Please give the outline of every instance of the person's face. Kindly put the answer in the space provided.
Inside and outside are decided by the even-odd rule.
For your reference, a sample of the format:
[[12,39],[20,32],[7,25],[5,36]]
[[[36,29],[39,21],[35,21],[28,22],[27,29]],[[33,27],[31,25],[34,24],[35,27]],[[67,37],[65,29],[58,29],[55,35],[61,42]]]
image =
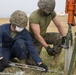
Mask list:
[[46,11],[42,9],[39,9],[40,13],[45,16],[48,16],[52,13],[47,11]]

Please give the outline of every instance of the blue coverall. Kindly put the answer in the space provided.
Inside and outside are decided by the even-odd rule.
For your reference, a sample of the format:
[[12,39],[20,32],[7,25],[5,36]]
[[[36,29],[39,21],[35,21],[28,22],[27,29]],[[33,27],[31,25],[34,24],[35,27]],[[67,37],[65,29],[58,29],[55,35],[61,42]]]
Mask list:
[[25,29],[22,31],[18,33],[17,34],[14,38],[11,37],[11,33],[10,24],[3,24],[5,25],[1,25],[0,28],[0,57],[4,57],[6,60],[10,60],[15,57],[17,57],[19,59],[25,59],[27,55],[28,52],[30,57],[31,56],[34,61],[37,62],[42,62],[42,61],[37,52],[35,47],[34,47],[32,39],[29,32]]

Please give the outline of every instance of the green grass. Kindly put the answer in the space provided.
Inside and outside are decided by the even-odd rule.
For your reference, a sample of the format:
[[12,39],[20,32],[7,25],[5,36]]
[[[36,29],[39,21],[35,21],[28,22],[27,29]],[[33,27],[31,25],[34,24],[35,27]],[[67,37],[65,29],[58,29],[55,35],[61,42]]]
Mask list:
[[[47,65],[49,70],[54,70],[58,72],[60,72],[64,70],[64,50],[61,52],[60,57],[58,60],[58,62],[54,62],[53,57],[47,54],[46,49],[45,51],[44,47],[40,55],[40,56],[42,59],[43,63],[45,63]],[[58,73],[50,73],[52,72],[47,73],[43,73],[38,71],[34,71],[30,70],[32,72],[27,73],[25,70],[26,73],[24,74],[29,75],[62,75]]]
[[[54,62],[53,57],[48,55],[45,49],[43,48],[41,53],[40,56],[42,59],[43,63],[45,63],[48,67],[49,70],[54,70],[58,72],[64,71],[64,49],[63,49],[57,62]],[[28,75],[63,75],[59,73],[54,73],[48,72],[50,73],[43,73],[38,71],[26,70],[25,69],[25,74]],[[72,70],[72,75],[76,75],[76,68],[75,70],[76,66],[76,64],[75,62]]]
[[[48,66],[49,70],[57,70],[55,71],[60,72],[64,70],[64,51],[63,49],[58,60],[57,61],[56,63],[54,59],[53,61],[53,57],[47,54],[46,49],[45,51],[44,47],[41,53],[41,57],[44,63]],[[46,73],[46,75],[62,75],[58,73],[59,74],[55,73]]]

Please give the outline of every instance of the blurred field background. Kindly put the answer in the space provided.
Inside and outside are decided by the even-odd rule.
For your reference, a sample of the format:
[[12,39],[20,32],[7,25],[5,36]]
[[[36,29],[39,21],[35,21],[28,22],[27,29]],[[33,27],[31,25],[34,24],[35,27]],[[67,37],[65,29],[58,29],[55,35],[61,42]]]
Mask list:
[[[58,61],[59,62],[53,62],[53,57],[48,55],[45,49],[43,47],[43,49],[40,56],[45,64],[47,65],[50,70],[55,70],[59,72],[64,70],[64,48],[62,51],[60,55],[60,57]],[[26,70],[25,71],[25,75],[62,75],[58,73],[43,73],[38,71]],[[58,16],[58,17],[60,21],[64,27],[65,29],[66,34],[68,29],[67,19],[67,15],[62,15]],[[49,31],[52,32],[58,32],[58,31],[54,24],[52,23],[54,22],[51,22],[47,30],[48,33]],[[7,18],[1,18],[0,21],[0,25],[5,23],[9,23],[9,19]],[[72,75],[76,75],[76,63],[74,63],[73,70],[72,71]],[[74,26],[75,27],[72,27],[73,38],[74,40],[74,34],[76,31],[76,26]],[[27,28],[28,28],[28,27],[27,26]]]

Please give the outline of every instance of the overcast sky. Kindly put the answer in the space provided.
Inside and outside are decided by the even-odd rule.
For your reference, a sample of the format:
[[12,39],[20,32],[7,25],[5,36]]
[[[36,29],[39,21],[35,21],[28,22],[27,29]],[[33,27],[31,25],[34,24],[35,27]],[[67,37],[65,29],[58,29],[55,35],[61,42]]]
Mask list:
[[[29,14],[36,9],[38,9],[37,4],[38,0],[0,0],[0,18],[5,17],[10,17],[11,13],[16,10],[22,10],[26,12],[28,14]],[[55,9],[57,13],[64,12],[65,12],[65,1],[67,0],[56,0],[56,5]]]

